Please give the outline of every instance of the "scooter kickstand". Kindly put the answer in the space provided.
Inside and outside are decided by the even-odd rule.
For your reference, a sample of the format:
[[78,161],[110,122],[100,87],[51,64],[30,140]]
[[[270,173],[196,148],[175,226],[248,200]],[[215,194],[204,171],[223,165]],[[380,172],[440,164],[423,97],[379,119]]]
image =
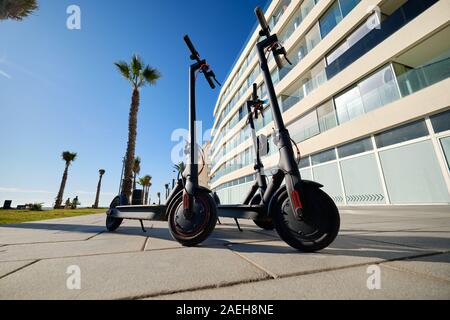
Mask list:
[[219,224],[220,226],[222,224],[218,216],[217,221]]
[[240,226],[239,222],[237,218],[234,218],[235,221],[239,231],[242,232],[243,232],[243,231]]
[[147,232],[145,228],[142,220],[139,220],[141,225],[142,230],[145,234]]

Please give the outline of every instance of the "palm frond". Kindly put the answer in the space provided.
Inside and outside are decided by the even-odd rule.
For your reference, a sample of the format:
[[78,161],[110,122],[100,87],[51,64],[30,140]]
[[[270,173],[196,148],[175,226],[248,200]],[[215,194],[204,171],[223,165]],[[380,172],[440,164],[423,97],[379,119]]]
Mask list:
[[138,155],[133,161],[132,170],[134,173],[138,174],[140,173],[140,169],[141,159]]
[[155,84],[157,80],[161,78],[161,76],[160,72],[156,69],[149,66],[146,66],[146,67],[142,72],[143,79],[147,82],[146,83],[150,85],[154,85]]
[[69,151],[64,151],[62,154],[62,159],[67,163],[69,163],[75,161],[77,156],[77,153],[73,153]]
[[0,20],[6,19],[10,19],[19,21],[28,16],[34,11],[38,9],[38,5],[37,0],[0,0]]
[[136,54],[134,54],[132,58],[131,65],[131,69],[132,73],[136,80],[137,79],[138,79],[141,73],[141,71],[143,67],[143,62],[141,58]]
[[124,78],[130,81],[132,81],[132,75],[131,77],[130,67],[127,62],[123,61],[119,61],[114,63],[118,70]]

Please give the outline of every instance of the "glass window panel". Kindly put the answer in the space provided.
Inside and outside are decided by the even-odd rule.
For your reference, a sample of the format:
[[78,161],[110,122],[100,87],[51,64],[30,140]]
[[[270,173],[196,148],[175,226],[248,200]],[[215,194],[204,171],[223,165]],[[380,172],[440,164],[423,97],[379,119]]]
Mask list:
[[428,135],[428,130],[426,126],[425,121],[421,120],[410,124],[404,125],[400,127],[384,132],[375,136],[376,145],[380,148],[403,142],[423,137]]
[[400,96],[395,80],[394,74],[391,67],[389,65],[359,83],[358,86],[363,102],[365,113],[369,112],[387,104],[400,98]]
[[327,162],[331,161],[336,160],[336,158],[335,149],[332,149],[325,151],[315,155],[311,156],[312,164],[312,165],[316,165]]
[[335,1],[334,3],[325,13],[320,19],[320,30],[322,38],[324,38],[343,18],[339,5],[338,1]]
[[360,1],[361,0],[339,0],[339,1],[343,16],[345,17]]
[[447,163],[449,170],[450,168],[450,137],[445,137],[440,140]]
[[310,158],[308,157],[306,157],[301,159],[299,164],[299,168],[305,168],[310,166]]
[[431,141],[427,140],[425,141],[391,149],[380,152],[380,158],[383,171],[389,196],[393,204],[428,203],[448,203],[450,199],[446,185]]
[[342,176],[347,202],[349,204],[381,204],[385,203],[385,195],[382,186],[380,176],[374,153],[346,160],[340,162]]
[[287,127],[290,132],[291,136],[294,141],[298,143],[303,141],[307,139],[320,133],[316,110],[302,117],[298,120],[292,124]]
[[331,101],[331,100],[317,108],[317,112],[320,131],[320,132],[324,132],[328,130],[337,126],[337,122],[336,113],[334,108],[333,101]]
[[324,165],[319,167],[313,168],[314,180],[324,185],[323,190],[338,204],[343,204],[343,197],[342,190],[340,182],[340,176],[338,171],[338,167],[337,163],[329,163],[331,164]]
[[373,150],[373,146],[372,143],[371,138],[367,138],[362,140],[357,141],[338,147],[338,153],[340,158],[342,158],[361,153]]
[[312,178],[312,172],[311,168],[308,168],[300,170],[300,173],[302,180],[310,180],[311,182]]
[[450,110],[438,114],[431,117],[430,117],[433,127],[434,131],[437,133],[443,132],[449,130],[450,130]]
[[309,52],[320,42],[323,37],[324,36],[321,37],[319,25],[317,24],[315,24],[311,30],[306,34],[305,38],[306,40],[307,52]]
[[362,99],[358,87],[355,87],[351,89],[338,96],[334,99],[335,103],[338,120],[340,124],[344,123],[364,113],[364,109]]

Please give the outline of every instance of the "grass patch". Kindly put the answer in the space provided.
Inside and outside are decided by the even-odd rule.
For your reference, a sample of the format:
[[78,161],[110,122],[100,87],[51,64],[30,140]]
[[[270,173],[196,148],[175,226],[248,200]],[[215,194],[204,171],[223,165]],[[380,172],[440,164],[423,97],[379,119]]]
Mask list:
[[35,221],[55,219],[62,218],[94,214],[105,213],[108,209],[78,209],[74,210],[64,209],[59,209],[57,210],[34,211],[26,210],[0,210],[0,224],[12,224]]

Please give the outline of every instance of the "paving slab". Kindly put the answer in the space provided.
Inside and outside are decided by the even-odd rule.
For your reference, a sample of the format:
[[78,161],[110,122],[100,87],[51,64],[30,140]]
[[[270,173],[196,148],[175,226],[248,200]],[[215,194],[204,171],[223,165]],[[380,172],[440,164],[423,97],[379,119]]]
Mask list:
[[29,260],[25,261],[21,261],[5,262],[0,262],[0,278],[1,278],[9,274],[26,266],[36,261],[37,260]]
[[299,276],[231,286],[227,287],[189,292],[160,296],[156,299],[172,299],[183,300],[192,299],[239,300],[243,298],[248,299],[277,300],[316,299],[320,300],[331,299],[373,299],[450,299],[450,283],[410,274],[381,266],[381,289],[369,290],[367,286],[368,277],[367,268],[364,266]]
[[0,253],[0,261],[15,261],[35,259],[45,259],[89,255],[114,253],[140,251],[142,250],[145,242],[145,238],[129,238],[125,241],[121,239],[108,240],[86,241],[59,242],[49,243],[43,243],[16,245],[3,247]]
[[38,243],[64,241],[70,241],[85,240],[100,233],[105,231],[104,221],[100,224],[101,215],[89,215],[60,219],[32,222],[19,224],[5,225],[0,225],[0,243],[5,244],[17,244]]
[[383,265],[403,270],[408,271],[448,281],[450,282],[450,253],[440,254],[408,260],[396,261],[386,263]]
[[350,235],[353,237],[361,239],[390,243],[421,248],[436,251],[450,251],[450,232],[434,232],[415,230],[408,231],[379,233],[371,233]]
[[[201,248],[187,248],[170,250],[95,256],[46,260],[40,261],[24,269],[14,273],[0,280],[0,299],[113,299],[139,297],[199,288],[221,286],[229,284],[253,281],[265,279],[268,275],[227,249]],[[79,265],[81,272],[81,290],[68,290],[66,286],[67,277],[66,270],[71,265]]]
[[427,254],[431,252],[426,250],[418,249],[396,245],[378,243],[348,236],[339,236],[330,247],[318,253],[301,253],[281,241],[277,241],[245,244],[234,244],[229,247],[238,254],[259,266],[274,276],[284,276],[309,273],[363,264],[376,263],[383,261]]

